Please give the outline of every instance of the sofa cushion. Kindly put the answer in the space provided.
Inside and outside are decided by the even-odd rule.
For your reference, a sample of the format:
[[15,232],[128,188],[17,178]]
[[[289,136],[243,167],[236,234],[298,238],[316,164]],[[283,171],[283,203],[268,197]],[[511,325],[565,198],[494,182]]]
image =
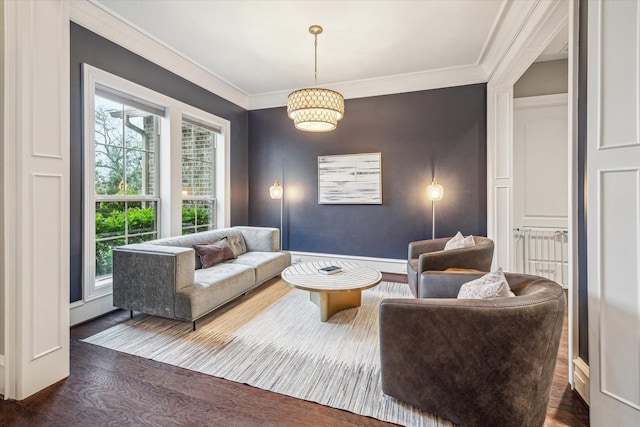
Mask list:
[[250,266],[238,265],[228,262],[224,262],[209,268],[195,271],[194,284],[176,293],[175,300],[175,317],[180,319],[191,320],[199,317],[246,292],[255,285],[255,272]]
[[227,241],[227,237],[209,245],[192,245],[201,262],[202,268],[209,268],[223,261],[234,259],[236,258],[232,250]]
[[464,283],[461,287],[457,297],[459,299],[486,299],[504,297],[511,297],[515,296],[511,291],[501,268],[497,270],[493,271],[477,279]]
[[454,249],[465,248],[475,246],[475,242],[472,235],[464,237],[459,230],[456,235],[445,244],[444,250],[449,250]]
[[229,230],[226,237],[231,248],[236,258],[237,257],[246,253],[247,249],[245,241],[243,236],[241,232],[236,230]]
[[256,284],[261,283],[268,279],[277,275],[285,268],[291,265],[291,257],[289,252],[268,252],[250,251],[240,256],[231,262],[237,265],[244,265],[255,269],[256,280]]

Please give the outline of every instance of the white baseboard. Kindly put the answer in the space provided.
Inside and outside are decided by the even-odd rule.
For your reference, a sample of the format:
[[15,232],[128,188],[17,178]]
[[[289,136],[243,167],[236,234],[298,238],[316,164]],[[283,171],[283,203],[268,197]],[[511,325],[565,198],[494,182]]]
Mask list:
[[5,392],[5,357],[4,355],[0,355],[0,394],[3,398],[4,400]]
[[117,309],[118,308],[113,306],[113,298],[111,293],[102,297],[91,300],[87,302],[79,301],[71,304],[70,317],[70,325],[73,326],[90,320]]
[[589,367],[581,358],[577,358],[573,360],[574,370],[574,388],[576,392],[580,395],[587,405],[589,405],[590,392],[589,373]]
[[304,252],[291,251],[292,259],[292,263],[320,261],[351,261],[374,268],[384,273],[403,274],[407,274],[406,265],[406,260],[366,257],[347,255],[342,255]]

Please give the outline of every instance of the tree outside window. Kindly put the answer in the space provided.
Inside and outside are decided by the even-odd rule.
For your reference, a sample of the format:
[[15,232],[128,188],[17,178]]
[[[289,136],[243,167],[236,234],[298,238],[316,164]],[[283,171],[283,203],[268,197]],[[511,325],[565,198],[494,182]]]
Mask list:
[[96,279],[109,278],[112,272],[112,248],[126,244],[138,243],[154,239],[158,237],[158,194],[157,153],[159,129],[159,117],[151,113],[122,104],[96,95],[95,100],[95,229]]

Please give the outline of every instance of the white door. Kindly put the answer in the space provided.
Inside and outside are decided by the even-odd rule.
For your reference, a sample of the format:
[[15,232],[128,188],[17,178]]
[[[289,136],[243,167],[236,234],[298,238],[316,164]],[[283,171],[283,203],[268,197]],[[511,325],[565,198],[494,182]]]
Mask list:
[[511,267],[514,272],[540,275],[568,287],[568,187],[568,122],[567,93],[514,99],[513,140],[513,187],[514,223]]
[[5,286],[0,313],[5,316],[4,340],[5,360],[4,397],[20,400],[68,376],[70,351],[69,334],[69,101],[69,1],[51,1],[24,0],[3,2],[4,58],[3,70],[5,79],[3,152],[0,159],[3,163],[3,208],[4,234],[0,256],[4,257],[3,282]]
[[590,407],[591,425],[596,426],[640,426],[640,140],[640,1],[590,1],[588,7],[588,122],[587,127],[588,221],[588,256]]
[[561,228],[566,230],[568,215],[568,176],[567,172],[568,154],[567,134],[568,128],[567,94],[514,98],[514,227]]

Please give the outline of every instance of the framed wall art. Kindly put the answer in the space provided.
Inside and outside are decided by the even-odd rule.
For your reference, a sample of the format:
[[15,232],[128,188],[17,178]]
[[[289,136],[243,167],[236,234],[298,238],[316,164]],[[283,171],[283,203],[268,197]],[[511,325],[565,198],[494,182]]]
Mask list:
[[318,156],[318,204],[382,204],[381,153],[366,153],[364,154],[338,155]]

